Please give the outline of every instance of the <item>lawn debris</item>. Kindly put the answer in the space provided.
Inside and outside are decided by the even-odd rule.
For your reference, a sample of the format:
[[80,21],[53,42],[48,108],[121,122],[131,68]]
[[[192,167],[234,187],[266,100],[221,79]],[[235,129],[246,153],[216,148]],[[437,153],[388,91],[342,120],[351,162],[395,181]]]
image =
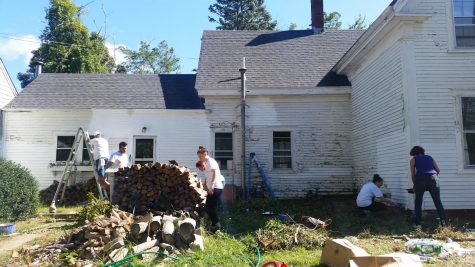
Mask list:
[[[162,213],[156,217],[152,213],[142,216],[135,216],[130,213],[113,208],[110,216],[101,215],[86,223],[81,227],[77,228],[68,236],[62,238],[58,241],[45,247],[35,246],[26,248],[21,251],[20,255],[29,255],[32,260],[31,263],[49,263],[59,260],[71,262],[81,262],[81,266],[95,260],[100,259],[106,262],[117,261],[132,253],[139,253],[152,250],[168,254],[179,253],[178,249],[193,249],[204,250],[202,237],[195,234],[196,220],[192,218],[188,212],[174,212]],[[162,227],[151,229],[151,222],[155,222]],[[164,240],[165,235],[170,235]],[[165,227],[172,228],[167,230]]]
[[328,237],[326,230],[322,228],[316,229],[310,229],[299,224],[285,224],[280,221],[275,219],[271,219],[266,224],[264,228],[261,228],[256,231],[256,240],[259,246],[262,251],[291,249],[297,247],[303,247],[307,249],[321,248]]

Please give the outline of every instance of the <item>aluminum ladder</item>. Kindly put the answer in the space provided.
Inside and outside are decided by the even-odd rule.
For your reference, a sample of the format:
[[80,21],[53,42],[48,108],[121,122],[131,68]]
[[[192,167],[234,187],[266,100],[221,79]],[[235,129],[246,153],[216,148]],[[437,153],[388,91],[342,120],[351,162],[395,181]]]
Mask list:
[[246,200],[250,200],[250,188],[251,184],[250,183],[253,163],[255,163],[258,171],[261,176],[266,187],[268,192],[273,200],[274,198],[275,200],[275,195],[273,191],[270,183],[268,178],[265,173],[262,167],[258,161],[255,153],[250,153],[248,169],[248,173],[246,179],[246,193],[245,191]]
[[93,149],[89,139],[88,133],[81,128],[79,128],[77,132],[70,152],[60,181],[56,190],[51,204],[49,208],[50,213],[56,213],[56,200],[62,185],[64,184],[61,196],[61,201],[63,200],[66,188],[67,181],[69,180],[71,173],[77,171],[74,169],[74,163],[79,149],[83,149],[82,144],[84,140],[89,156],[90,160],[92,164],[94,175],[99,194],[100,200],[104,199],[104,195],[107,199],[107,194],[105,190],[103,192],[99,182],[99,177],[95,161],[93,157]]

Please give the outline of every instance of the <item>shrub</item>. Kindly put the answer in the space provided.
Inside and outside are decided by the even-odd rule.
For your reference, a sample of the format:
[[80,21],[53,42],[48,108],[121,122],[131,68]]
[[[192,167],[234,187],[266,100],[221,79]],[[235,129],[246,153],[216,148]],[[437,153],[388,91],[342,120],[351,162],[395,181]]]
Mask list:
[[110,216],[113,208],[115,207],[113,206],[112,206],[108,200],[101,200],[95,197],[93,193],[89,192],[87,194],[88,199],[88,203],[80,210],[78,215],[77,222],[80,224],[85,224],[86,220],[91,221],[98,216],[103,215]]
[[28,218],[35,215],[37,206],[39,202],[38,191],[38,184],[35,178],[31,174],[29,170],[19,164],[0,158],[0,220],[8,220],[8,221]]

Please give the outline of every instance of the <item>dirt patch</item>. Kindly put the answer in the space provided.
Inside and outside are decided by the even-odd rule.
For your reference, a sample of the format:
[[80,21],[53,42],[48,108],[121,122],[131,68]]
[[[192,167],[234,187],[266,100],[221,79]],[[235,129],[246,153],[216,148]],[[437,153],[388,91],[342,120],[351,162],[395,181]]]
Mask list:
[[14,235],[5,239],[0,241],[0,254],[3,254],[7,252],[11,252],[11,251],[20,249],[24,244],[42,236],[43,235],[45,235],[41,233],[32,233],[28,234],[24,234]]

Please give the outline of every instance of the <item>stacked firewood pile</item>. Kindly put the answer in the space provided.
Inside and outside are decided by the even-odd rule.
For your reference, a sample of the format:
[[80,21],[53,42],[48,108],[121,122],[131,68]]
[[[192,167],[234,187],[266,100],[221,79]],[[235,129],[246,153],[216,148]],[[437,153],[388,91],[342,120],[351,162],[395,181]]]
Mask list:
[[[76,251],[80,259],[95,259],[99,258],[111,261],[116,261],[123,258],[128,254],[132,253],[149,252],[164,253],[168,254],[176,252],[181,249],[186,249],[190,248],[203,250],[203,238],[199,235],[195,234],[197,227],[195,218],[199,218],[197,212],[176,212],[168,215],[164,213],[159,213],[155,217],[151,212],[144,216],[134,216],[133,214],[114,209],[110,217],[102,216],[95,217],[94,221],[88,222],[82,227],[75,230],[63,243],[71,251]],[[136,245],[132,247],[126,246],[126,243],[131,243]]]
[[[98,192],[96,182],[94,177],[83,183],[77,183],[73,185],[67,187],[64,195],[63,204],[69,205],[74,204],[78,204],[87,201],[87,193],[92,192],[97,198]],[[59,183],[56,179],[49,187],[42,190],[39,192],[41,203],[49,205],[52,200]],[[64,183],[60,190],[60,194],[57,199],[60,197],[63,189]]]
[[201,207],[204,203],[206,197],[206,193],[202,184],[195,173],[186,167],[180,166],[174,161],[170,161],[170,164],[150,163],[142,165],[138,164],[120,171],[116,174],[114,194],[114,204],[118,205],[120,209],[140,214],[149,211],[164,210],[193,210]]

